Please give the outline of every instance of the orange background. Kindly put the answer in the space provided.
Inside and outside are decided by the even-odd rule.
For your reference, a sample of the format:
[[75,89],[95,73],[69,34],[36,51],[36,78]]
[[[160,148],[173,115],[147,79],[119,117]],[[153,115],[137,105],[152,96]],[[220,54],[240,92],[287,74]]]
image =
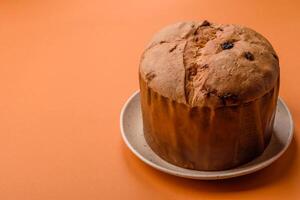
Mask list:
[[[300,123],[300,95],[299,91],[300,77],[300,2],[277,0],[270,1],[264,0],[241,1],[189,0],[176,1],[166,0],[139,0],[117,1],[82,0],[0,0],[0,163],[0,200],[40,200],[127,199],[278,199],[300,199],[300,164],[297,134]],[[145,165],[128,150],[121,138],[119,128],[119,113],[124,102],[138,87],[137,69],[141,52],[153,33],[165,25],[179,21],[207,19],[214,22],[243,24],[253,28],[267,37],[279,54],[281,66],[281,89],[280,94],[290,107],[295,121],[295,139],[289,149],[280,160],[266,169],[252,175],[223,181],[198,181],[182,179],[161,173]]]

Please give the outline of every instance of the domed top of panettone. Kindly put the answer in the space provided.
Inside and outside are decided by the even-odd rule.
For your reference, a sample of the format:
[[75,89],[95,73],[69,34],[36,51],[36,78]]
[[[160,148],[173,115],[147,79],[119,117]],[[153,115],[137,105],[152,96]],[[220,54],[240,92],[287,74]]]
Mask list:
[[278,58],[272,46],[264,37],[253,30],[239,25],[234,25],[230,24],[226,25],[211,23],[207,21],[200,22],[185,22],[174,24],[163,29],[157,33],[147,47],[142,56],[140,64],[140,76],[152,90],[163,96],[171,99],[177,102],[186,104],[192,107],[197,106],[208,106],[217,107],[237,105],[255,100],[273,89],[279,77],[279,63]]

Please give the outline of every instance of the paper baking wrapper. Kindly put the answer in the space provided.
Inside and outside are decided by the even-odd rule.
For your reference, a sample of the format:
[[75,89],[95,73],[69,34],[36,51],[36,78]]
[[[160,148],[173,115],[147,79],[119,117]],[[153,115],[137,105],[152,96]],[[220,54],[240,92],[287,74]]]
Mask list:
[[250,161],[262,153],[268,144],[272,135],[279,85],[279,80],[275,87],[258,99],[236,106],[226,106],[217,108],[209,107],[190,107],[186,104],[178,103],[157,93],[147,86],[147,83],[140,77],[141,104],[145,139],[154,152],[163,159],[175,165],[186,168],[200,170],[223,170],[232,168]]

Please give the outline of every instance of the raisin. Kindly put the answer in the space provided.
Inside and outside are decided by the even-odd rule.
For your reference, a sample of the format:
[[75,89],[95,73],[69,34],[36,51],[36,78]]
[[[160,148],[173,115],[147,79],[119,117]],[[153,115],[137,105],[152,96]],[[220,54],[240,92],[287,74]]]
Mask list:
[[238,96],[234,94],[229,93],[225,93],[227,94],[217,96],[221,99],[221,100],[224,106],[225,104],[226,106],[227,101],[229,101],[233,103],[234,103],[238,100]]
[[250,52],[245,52],[244,54],[245,58],[251,61],[255,60],[254,59],[254,55]]
[[234,44],[232,42],[228,41],[223,43],[222,42],[221,47],[224,51],[225,50],[233,48]]

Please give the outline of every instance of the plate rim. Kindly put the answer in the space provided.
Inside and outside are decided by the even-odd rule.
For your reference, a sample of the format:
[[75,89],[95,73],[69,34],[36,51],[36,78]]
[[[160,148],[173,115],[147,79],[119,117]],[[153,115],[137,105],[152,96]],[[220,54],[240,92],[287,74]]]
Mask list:
[[[201,172],[206,173],[204,172],[210,173],[205,175],[197,174],[183,174],[171,169],[166,168],[154,163],[147,159],[138,152],[131,144],[126,136],[123,124],[124,120],[124,115],[129,104],[141,91],[137,90],[127,99],[121,110],[120,117],[120,125],[121,135],[125,143],[132,153],[145,163],[150,166],[158,170],[168,174],[185,178],[203,180],[212,180],[225,179],[232,178],[249,174],[253,173],[262,169],[268,166],[281,157],[290,145],[293,138],[294,132],[294,124],[292,116],[290,111],[287,105],[284,100],[280,97],[278,97],[278,101],[280,101],[287,112],[291,129],[289,131],[289,136],[285,145],[277,154],[267,160],[250,167],[247,167],[238,171],[233,171],[235,168],[227,170],[211,171],[192,170],[183,168],[183,169],[188,170]],[[223,172],[226,174],[219,175],[215,175],[214,172]],[[180,166],[175,166],[178,167]]]

